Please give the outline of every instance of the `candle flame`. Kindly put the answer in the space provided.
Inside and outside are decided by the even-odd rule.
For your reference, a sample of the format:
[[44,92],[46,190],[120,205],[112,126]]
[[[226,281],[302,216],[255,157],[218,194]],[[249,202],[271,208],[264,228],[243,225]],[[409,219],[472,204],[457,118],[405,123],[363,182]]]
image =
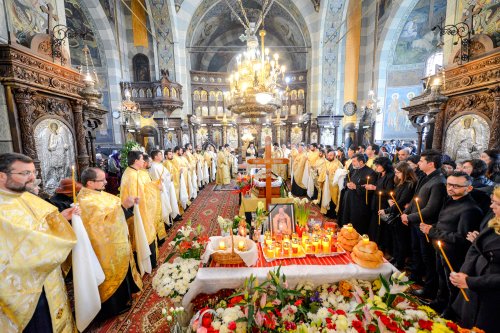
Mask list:
[[414,200],[418,202],[419,200],[419,198],[417,196]]
[[379,195],[382,195],[382,191],[379,191]]
[[442,246],[440,239],[437,243],[439,247],[443,247]]

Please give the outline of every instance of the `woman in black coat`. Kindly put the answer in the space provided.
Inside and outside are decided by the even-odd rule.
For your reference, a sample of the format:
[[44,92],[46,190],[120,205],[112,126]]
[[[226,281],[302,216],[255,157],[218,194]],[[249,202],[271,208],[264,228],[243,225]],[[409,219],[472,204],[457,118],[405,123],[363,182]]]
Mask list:
[[459,293],[452,307],[460,319],[459,323],[464,327],[470,328],[475,326],[487,332],[498,332],[500,325],[500,320],[498,303],[500,299],[500,186],[494,190],[491,206],[494,216],[489,222],[487,227],[481,232],[469,250],[459,273],[451,273],[450,278],[451,283],[459,288],[463,288],[466,292],[471,301],[465,301],[462,294]]
[[417,181],[417,177],[414,171],[407,162],[402,161],[395,166],[395,177],[394,179],[395,187],[393,195],[395,201],[390,198],[388,201],[389,206],[383,209],[378,212],[389,225],[390,234],[393,248],[393,258],[392,263],[400,270],[404,269],[406,258],[410,256],[411,250],[410,230],[409,226],[405,225],[401,222],[398,206],[403,211],[413,198]]
[[373,198],[371,204],[371,212],[372,210],[369,232],[370,239],[374,240],[382,251],[392,254],[393,251],[388,228],[385,223],[378,224],[379,197],[379,193],[382,193],[381,198],[381,208],[385,208],[388,207],[388,201],[390,197],[389,193],[394,190],[394,170],[391,159],[384,157],[379,157],[374,160],[374,168],[377,173],[378,177],[375,185],[367,185],[366,189],[373,191]]

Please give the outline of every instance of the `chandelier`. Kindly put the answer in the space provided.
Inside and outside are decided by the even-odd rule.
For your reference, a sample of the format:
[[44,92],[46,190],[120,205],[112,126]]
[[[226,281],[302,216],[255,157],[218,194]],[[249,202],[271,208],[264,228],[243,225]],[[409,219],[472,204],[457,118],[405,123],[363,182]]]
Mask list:
[[[273,3],[265,0],[261,15],[257,23],[249,22],[243,6],[240,1],[240,7],[243,13],[242,17],[247,21],[245,22],[238,14],[238,18],[245,28],[245,34],[240,37],[241,41],[246,41],[247,45],[247,50],[236,57],[236,68],[229,76],[230,89],[227,99],[227,106],[233,113],[246,118],[261,118],[273,113],[282,106],[282,100],[283,88],[285,85],[285,74],[286,66],[279,63],[279,54],[275,53],[271,58],[269,49],[265,49],[265,40],[266,32],[263,28],[258,32],[261,39],[261,48],[259,51],[259,43],[256,33],[258,28],[263,21],[265,16]],[[234,9],[230,6],[231,11],[236,14]]]

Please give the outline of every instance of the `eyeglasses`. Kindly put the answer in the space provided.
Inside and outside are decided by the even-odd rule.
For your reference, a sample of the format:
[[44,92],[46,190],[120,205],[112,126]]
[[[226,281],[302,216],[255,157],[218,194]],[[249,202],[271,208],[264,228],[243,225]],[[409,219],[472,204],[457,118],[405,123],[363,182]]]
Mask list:
[[470,185],[465,185],[455,184],[447,183],[446,186],[449,187],[453,188],[455,189],[468,187]]
[[31,174],[36,177],[38,176],[38,172],[37,170],[33,171],[25,170],[27,171],[17,172],[8,172],[8,174],[14,174],[21,175],[25,177],[27,177],[31,175]]

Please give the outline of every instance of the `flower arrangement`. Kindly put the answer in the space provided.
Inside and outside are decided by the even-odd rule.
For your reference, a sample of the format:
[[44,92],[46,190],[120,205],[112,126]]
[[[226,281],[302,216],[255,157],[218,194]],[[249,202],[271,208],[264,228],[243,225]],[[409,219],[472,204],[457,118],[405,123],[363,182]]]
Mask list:
[[[300,283],[293,289],[289,287],[285,275],[278,270],[269,272],[267,280],[260,283],[252,276],[246,280],[242,288],[230,297],[219,301],[214,312],[209,312],[206,308],[191,320],[193,330],[200,332],[222,333],[235,332],[291,332],[302,333],[345,332],[361,333],[372,332],[440,332],[455,333],[471,332],[471,330],[461,328],[454,322],[440,318],[430,307],[422,306],[404,293],[410,284],[404,274],[396,273],[388,280],[381,277],[373,282],[360,280],[348,280],[333,284],[327,284],[315,287],[310,283]],[[482,332],[474,328],[473,332]]]
[[252,177],[249,175],[244,175],[238,174],[236,180],[236,193],[240,193],[244,195],[247,195],[253,186]]
[[265,208],[265,204],[261,201],[260,200],[257,204],[257,207],[255,212],[256,216],[255,223],[255,229],[260,231],[262,225],[264,221],[266,221],[268,213]]
[[229,219],[218,216],[217,221],[219,225],[221,232],[224,235],[229,235],[229,233],[233,228],[233,221],[232,221]]
[[160,266],[153,279],[152,284],[153,287],[160,297],[170,297],[175,304],[181,301],[183,296],[188,292],[189,285],[195,278],[200,264],[200,260],[192,259],[184,259],[178,258],[172,263],[165,263]]
[[200,260],[200,259],[205,247],[209,240],[208,236],[203,234],[203,228],[199,224],[195,229],[191,225],[191,220],[186,225],[180,228],[174,238],[169,244],[172,251],[164,262],[168,262],[173,256],[178,255],[182,258],[186,259],[190,258]]
[[295,197],[289,192],[288,196],[294,200],[294,214],[296,218],[297,222],[297,224],[302,228],[306,228],[307,224],[311,210],[310,204],[308,199],[304,197],[304,198],[301,199],[297,197]]

